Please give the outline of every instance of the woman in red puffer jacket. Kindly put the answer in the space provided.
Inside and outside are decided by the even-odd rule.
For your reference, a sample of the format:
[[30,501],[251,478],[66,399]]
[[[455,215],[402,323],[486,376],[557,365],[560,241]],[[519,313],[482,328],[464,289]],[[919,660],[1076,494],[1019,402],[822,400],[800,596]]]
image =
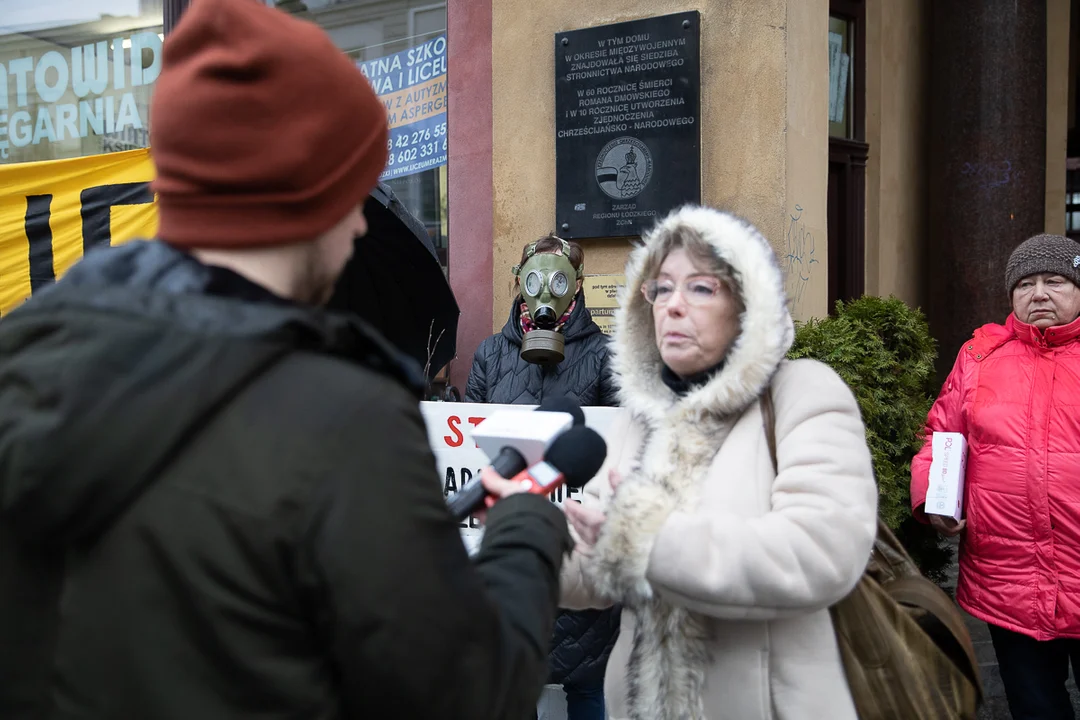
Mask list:
[[[1004,326],[990,323],[977,330],[963,348],[928,418],[926,442],[912,463],[911,497],[915,516],[949,537],[962,532],[957,600],[966,611],[988,623],[1013,720],[1074,718],[1065,683],[1071,658],[1075,672],[1080,671],[1080,319],[1080,244],[1062,236],[1040,235],[1023,242],[1011,255],[1005,275],[1013,309]],[[962,432],[969,442],[965,495],[965,518],[960,521],[923,513],[931,461],[932,432]]]

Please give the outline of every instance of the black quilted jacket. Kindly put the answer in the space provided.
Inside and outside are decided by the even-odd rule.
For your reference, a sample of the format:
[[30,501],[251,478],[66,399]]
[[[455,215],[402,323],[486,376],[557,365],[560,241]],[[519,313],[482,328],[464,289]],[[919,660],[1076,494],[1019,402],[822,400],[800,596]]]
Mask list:
[[569,395],[583,406],[617,406],[615,389],[610,376],[608,358],[608,339],[592,320],[584,303],[583,295],[579,293],[577,303],[564,331],[565,339],[564,360],[560,364],[543,366],[521,360],[520,353],[523,334],[520,325],[520,298],[515,298],[509,318],[501,332],[484,340],[476,351],[466,387],[465,401],[507,404],[539,404],[546,395]]
[[[521,360],[520,297],[515,298],[509,318],[501,332],[486,339],[477,350],[466,387],[465,401],[506,404],[540,404],[546,395],[568,395],[584,406],[617,406],[616,391],[610,375],[607,338],[593,321],[579,292],[576,306],[564,330],[565,340],[564,361],[556,365],[542,366]],[[549,662],[551,683],[563,684],[586,690],[601,688],[608,657],[618,636],[620,613],[616,608],[609,610],[590,610],[578,612],[563,611],[557,620]]]

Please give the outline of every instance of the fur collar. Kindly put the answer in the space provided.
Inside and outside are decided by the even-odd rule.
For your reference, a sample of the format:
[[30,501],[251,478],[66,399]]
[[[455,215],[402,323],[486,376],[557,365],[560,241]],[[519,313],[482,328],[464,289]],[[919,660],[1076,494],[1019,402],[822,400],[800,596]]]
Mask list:
[[[643,245],[631,254],[626,272],[627,281],[616,312],[613,345],[613,365],[623,406],[651,420],[661,420],[677,403],[680,410],[696,415],[702,414],[731,415],[750,405],[767,385],[793,342],[795,329],[787,307],[783,278],[772,247],[754,227],[734,215],[707,208],[690,206],[672,213],[645,237]],[[681,227],[688,227],[699,233],[736,272],[740,283],[745,310],[741,318],[741,332],[727,356],[723,370],[709,382],[680,399],[663,381],[661,375],[663,364],[655,344],[651,307],[641,294],[643,266],[650,248]]]

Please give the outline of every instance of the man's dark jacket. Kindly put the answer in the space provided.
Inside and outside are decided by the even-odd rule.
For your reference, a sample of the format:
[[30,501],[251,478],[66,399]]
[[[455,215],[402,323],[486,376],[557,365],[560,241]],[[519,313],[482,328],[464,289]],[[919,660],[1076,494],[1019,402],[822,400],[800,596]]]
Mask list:
[[155,241],[93,252],[60,281],[0,321],[0,718],[7,720],[285,720],[346,720],[370,717],[495,719],[531,716],[543,681],[562,556],[570,541],[561,513],[542,497],[516,495],[494,506],[479,556],[470,562],[441,492],[418,403],[418,371],[357,320],[294,305],[221,268],[209,268]]
[[[564,330],[565,341],[564,360],[556,365],[540,365],[524,361],[519,357],[523,335],[520,323],[520,298],[515,300],[508,320],[501,332],[484,340],[476,352],[466,388],[465,401],[504,404],[539,404],[547,396],[570,396],[583,406],[617,406],[616,389],[609,370],[608,339],[592,319],[584,303],[583,293],[579,293],[573,310]],[[607,610],[565,611],[559,614],[552,642],[549,682],[586,690],[601,689],[608,658],[618,636],[620,612],[616,608]]]

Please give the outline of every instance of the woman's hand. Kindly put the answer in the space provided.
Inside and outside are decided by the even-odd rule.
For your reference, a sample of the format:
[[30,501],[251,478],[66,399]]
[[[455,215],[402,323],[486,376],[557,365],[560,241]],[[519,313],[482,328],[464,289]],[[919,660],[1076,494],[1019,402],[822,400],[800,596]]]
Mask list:
[[959,522],[952,518],[928,513],[927,517],[930,523],[938,533],[946,537],[952,537],[962,532],[966,525],[966,520],[960,520]]
[[566,503],[564,510],[568,520],[580,539],[579,548],[587,552],[596,544],[601,530],[606,520],[606,514],[594,507],[586,507],[576,500]]
[[[606,520],[606,514],[594,507],[587,507],[576,501],[565,503],[565,511],[568,519],[581,541],[581,549],[586,552],[595,545]],[[620,473],[613,469],[609,473],[609,482],[614,492],[623,479]]]
[[617,491],[618,486],[622,483],[624,479],[619,471],[613,468],[609,470],[609,483],[613,492]]
[[[532,484],[527,481],[515,482],[504,478],[491,468],[488,467],[481,471],[480,480],[489,494],[485,501],[486,508],[490,508],[500,499],[516,494],[528,491]],[[486,510],[474,513],[480,522],[486,524]]]

